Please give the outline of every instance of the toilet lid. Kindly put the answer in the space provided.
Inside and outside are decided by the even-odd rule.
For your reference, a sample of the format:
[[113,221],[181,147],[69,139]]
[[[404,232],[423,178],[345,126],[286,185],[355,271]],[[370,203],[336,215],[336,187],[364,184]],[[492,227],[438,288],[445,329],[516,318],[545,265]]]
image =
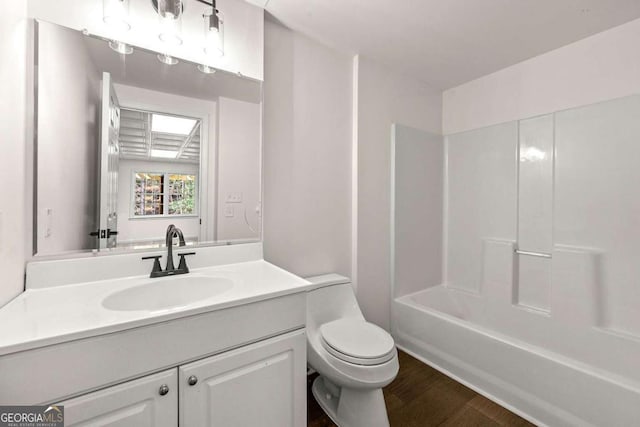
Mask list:
[[327,350],[335,356],[348,362],[367,365],[384,363],[395,356],[395,345],[393,339],[384,329],[360,319],[340,319],[323,324],[320,328],[320,332]]

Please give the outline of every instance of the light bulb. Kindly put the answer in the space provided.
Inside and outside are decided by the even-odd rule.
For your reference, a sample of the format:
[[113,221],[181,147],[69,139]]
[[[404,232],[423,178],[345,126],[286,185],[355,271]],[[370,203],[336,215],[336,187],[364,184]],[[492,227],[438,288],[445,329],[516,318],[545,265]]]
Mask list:
[[170,45],[176,46],[181,45],[183,41],[180,35],[181,32],[179,22],[171,18],[164,18],[160,17],[160,25],[161,31],[159,35],[159,39],[163,42]]
[[103,0],[103,21],[110,27],[120,32],[125,32],[130,30],[131,26],[128,21],[129,17],[129,0]]
[[215,8],[209,8],[203,15],[205,23],[204,27],[205,45],[204,51],[208,55],[220,57],[224,55],[224,23],[221,15]]
[[175,46],[183,44],[183,42],[181,35],[182,25],[182,18],[183,6],[181,0],[158,0],[158,16],[160,28],[160,32],[159,36],[160,40],[167,44]]

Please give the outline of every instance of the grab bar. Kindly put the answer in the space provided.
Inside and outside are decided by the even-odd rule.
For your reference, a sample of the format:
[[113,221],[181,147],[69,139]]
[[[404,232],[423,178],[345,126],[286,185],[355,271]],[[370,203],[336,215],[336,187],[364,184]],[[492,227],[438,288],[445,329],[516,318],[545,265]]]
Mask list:
[[516,249],[513,251],[517,254],[521,255],[538,257],[545,258],[552,258],[552,255],[548,253],[536,252],[528,251],[524,251]]

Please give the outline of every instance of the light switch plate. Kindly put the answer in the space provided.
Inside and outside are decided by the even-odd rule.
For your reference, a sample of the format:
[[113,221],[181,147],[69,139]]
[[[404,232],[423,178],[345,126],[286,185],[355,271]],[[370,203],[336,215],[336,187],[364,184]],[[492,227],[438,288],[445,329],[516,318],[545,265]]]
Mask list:
[[224,213],[225,217],[234,217],[235,214],[233,206],[225,206]]
[[243,197],[242,192],[228,192],[227,195],[226,199],[226,203],[242,203],[243,199]]

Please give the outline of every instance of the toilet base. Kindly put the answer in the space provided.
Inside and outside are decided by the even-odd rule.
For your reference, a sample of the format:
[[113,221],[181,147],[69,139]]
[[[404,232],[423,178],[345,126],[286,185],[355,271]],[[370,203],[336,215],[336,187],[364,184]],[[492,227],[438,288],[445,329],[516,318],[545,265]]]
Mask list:
[[340,427],[389,427],[389,423],[382,389],[357,389],[339,388],[320,375],[313,381],[312,390],[313,396],[332,421]]

